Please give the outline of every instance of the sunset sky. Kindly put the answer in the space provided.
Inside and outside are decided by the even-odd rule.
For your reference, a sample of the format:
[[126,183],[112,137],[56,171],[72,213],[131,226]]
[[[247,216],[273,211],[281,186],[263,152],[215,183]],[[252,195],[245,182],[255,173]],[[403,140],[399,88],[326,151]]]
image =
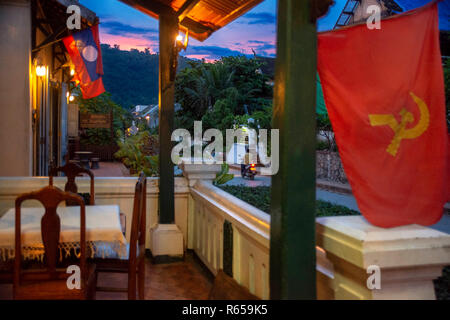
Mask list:
[[[258,55],[275,57],[276,27],[276,0],[266,0],[259,5],[230,24],[216,32],[209,38],[203,42],[191,39],[187,51],[180,54],[193,58],[217,59],[224,56],[243,54],[252,54],[252,48]],[[81,0],[80,3],[92,10],[100,17],[100,33],[101,42],[112,45],[117,44],[125,51],[134,48],[141,50],[148,48],[153,52],[158,52],[158,21],[116,0]],[[318,24],[319,31],[332,28],[346,0],[335,0],[336,4],[329,14],[320,20]]]
[[[275,57],[276,27],[276,0],[266,0],[230,24],[216,32],[209,38],[203,42],[191,39],[187,51],[180,54],[192,58],[212,60],[225,56],[245,54],[252,54],[252,48],[258,55]],[[100,41],[111,45],[118,44],[122,50],[129,50],[133,48],[143,51],[147,47],[153,52],[158,52],[158,21],[116,0],[80,0],[80,3],[92,10],[100,17]],[[335,4],[330,9],[327,15],[318,20],[318,31],[329,30],[333,28],[347,0],[334,0]],[[424,4],[430,0],[417,0],[413,3],[402,0],[396,1],[403,6],[403,2],[409,5],[403,8],[407,10]],[[443,11],[444,6],[448,14],[450,1],[442,1],[440,5],[440,16]],[[449,27],[447,21],[444,29]],[[445,21],[441,21],[441,27]]]

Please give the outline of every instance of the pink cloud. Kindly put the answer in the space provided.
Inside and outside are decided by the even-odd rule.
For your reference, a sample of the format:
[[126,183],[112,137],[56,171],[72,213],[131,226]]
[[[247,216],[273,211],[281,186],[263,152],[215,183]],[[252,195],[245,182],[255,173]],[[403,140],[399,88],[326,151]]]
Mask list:
[[126,50],[137,49],[141,51],[148,47],[152,53],[158,51],[158,43],[142,37],[136,36],[125,37],[127,36],[112,35],[107,33],[101,33],[100,38],[102,43],[108,44],[112,46],[116,44],[120,46],[121,50]]

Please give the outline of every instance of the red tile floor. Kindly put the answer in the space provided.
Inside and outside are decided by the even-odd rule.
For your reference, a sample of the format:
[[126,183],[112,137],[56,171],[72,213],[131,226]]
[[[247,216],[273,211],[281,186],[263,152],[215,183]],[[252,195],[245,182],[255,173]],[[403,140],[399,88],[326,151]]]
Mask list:
[[[190,253],[187,253],[184,261],[167,264],[152,264],[148,259],[146,262],[146,271],[145,300],[200,300],[207,299],[212,286],[212,277],[199,263]],[[127,281],[127,274],[99,274],[98,282],[98,286],[109,286],[126,287]],[[98,292],[96,296],[96,300],[127,300],[127,293]],[[12,299],[12,285],[4,285],[0,284],[0,300]]]
[[91,169],[95,177],[126,177],[130,176],[129,171],[121,162],[99,162],[99,168],[97,169]]

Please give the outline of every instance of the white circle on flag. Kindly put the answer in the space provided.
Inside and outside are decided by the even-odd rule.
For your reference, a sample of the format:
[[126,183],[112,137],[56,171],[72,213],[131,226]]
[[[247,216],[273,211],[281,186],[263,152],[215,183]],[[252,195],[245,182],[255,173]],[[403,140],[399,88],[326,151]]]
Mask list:
[[96,48],[94,46],[88,45],[90,46],[86,46],[82,51],[82,54],[84,59],[90,62],[92,62],[96,61],[98,56],[98,52]]

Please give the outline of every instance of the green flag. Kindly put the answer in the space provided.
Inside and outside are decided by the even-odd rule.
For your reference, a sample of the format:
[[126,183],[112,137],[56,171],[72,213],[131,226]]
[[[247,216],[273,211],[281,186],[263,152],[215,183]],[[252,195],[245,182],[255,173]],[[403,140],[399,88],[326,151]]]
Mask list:
[[324,99],[323,92],[319,76],[320,75],[316,74],[316,113],[319,114],[327,114],[327,111]]

